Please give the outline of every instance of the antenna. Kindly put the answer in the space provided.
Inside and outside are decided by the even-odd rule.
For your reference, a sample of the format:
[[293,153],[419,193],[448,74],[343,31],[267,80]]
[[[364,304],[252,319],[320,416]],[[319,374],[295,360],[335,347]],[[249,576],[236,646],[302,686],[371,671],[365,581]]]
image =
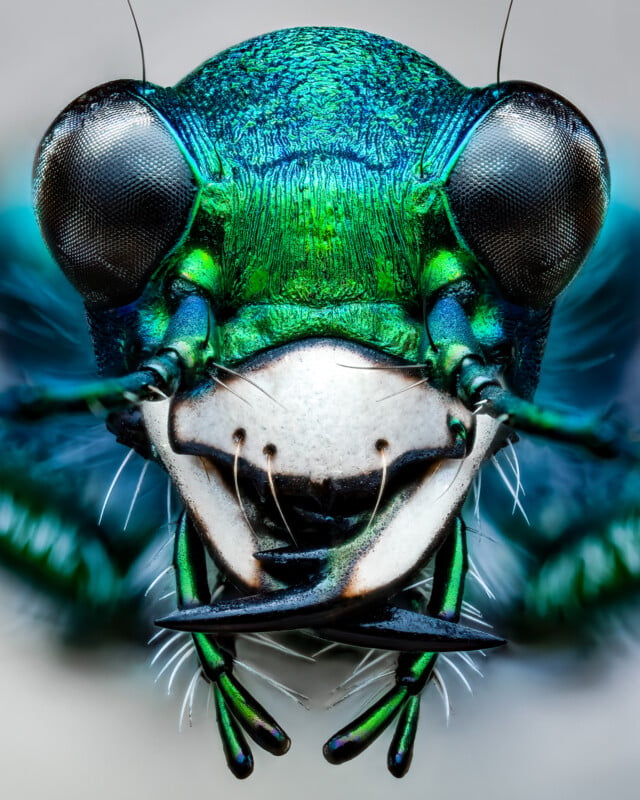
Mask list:
[[513,4],[513,0],[510,0],[502,32],[499,48],[499,51],[497,65],[497,80],[496,82],[499,89],[500,83],[500,73],[502,58],[504,42]]
[[132,5],[131,0],[126,0],[135,28],[138,40],[142,64],[142,81],[143,85],[146,85],[146,66],[144,49],[140,29]]

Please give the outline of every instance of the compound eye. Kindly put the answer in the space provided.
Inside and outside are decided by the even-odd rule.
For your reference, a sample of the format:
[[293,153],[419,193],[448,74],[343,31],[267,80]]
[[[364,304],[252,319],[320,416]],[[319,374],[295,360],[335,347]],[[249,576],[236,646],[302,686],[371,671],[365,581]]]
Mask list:
[[44,238],[68,279],[82,295],[87,306],[93,309],[115,307],[128,303],[139,295],[152,272],[178,242],[186,230],[197,195],[197,183],[193,171],[166,122],[141,100],[115,84],[107,84],[78,99],[63,111],[43,139],[34,168],[34,195],[36,211]]
[[551,302],[574,276],[591,248],[603,222],[608,199],[609,178],[606,157],[600,141],[588,122],[578,111],[561,98],[539,87],[521,84],[489,111],[473,128],[451,169],[446,190],[453,223],[460,237],[479,260],[495,277],[506,298],[515,303],[539,309]]

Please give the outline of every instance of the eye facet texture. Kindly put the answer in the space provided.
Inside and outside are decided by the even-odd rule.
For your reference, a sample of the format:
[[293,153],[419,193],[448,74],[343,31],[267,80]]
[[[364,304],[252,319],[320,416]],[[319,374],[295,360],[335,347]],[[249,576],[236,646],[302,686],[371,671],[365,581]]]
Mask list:
[[118,307],[136,298],[153,270],[178,241],[185,229],[198,191],[193,172],[164,121],[144,103],[123,90],[106,93],[97,90],[81,98],[66,109],[54,123],[43,141],[35,165],[34,194],[36,211],[45,239],[70,282],[77,288],[90,308]]
[[451,171],[447,187],[450,208],[458,232],[482,264],[494,275],[506,297],[513,302],[538,308],[549,304],[574,276],[594,242],[603,221],[608,199],[608,168],[603,148],[587,120],[575,109],[559,97],[537,87],[520,87],[496,105],[477,124]]

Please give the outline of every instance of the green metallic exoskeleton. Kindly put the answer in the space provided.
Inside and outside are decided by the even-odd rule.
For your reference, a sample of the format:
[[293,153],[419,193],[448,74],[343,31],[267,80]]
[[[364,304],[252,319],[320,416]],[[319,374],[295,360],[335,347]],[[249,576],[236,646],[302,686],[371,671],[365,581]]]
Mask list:
[[329,641],[399,652],[394,686],[374,705],[325,743],[325,758],[338,764],[358,754],[396,719],[387,766],[396,777],[405,774],[411,760],[422,690],[436,674],[438,652],[490,648],[503,640],[460,623],[467,559],[462,504],[482,463],[523,429],[611,457],[626,447],[610,423],[540,407],[532,401],[555,299],[576,274],[600,230],[608,200],[608,168],[602,145],[587,120],[569,102],[534,84],[508,83],[469,90],[427,58],[399,44],[358,30],[306,28],[275,32],[238,45],[209,60],[171,89],[137,81],[116,81],[86,92],[63,111],[44,137],[35,165],[35,206],[50,251],[84,300],[102,380],[70,390],[22,389],[1,398],[4,414],[34,417],[98,405],[111,411],[108,424],[119,440],[164,467],[185,505],[174,543],[178,609],[158,624],[191,634],[204,680],[211,684],[228,765],[239,778],[250,774],[253,762],[243,731],[276,756],[287,752],[289,737],[234,677],[234,634],[309,629]]

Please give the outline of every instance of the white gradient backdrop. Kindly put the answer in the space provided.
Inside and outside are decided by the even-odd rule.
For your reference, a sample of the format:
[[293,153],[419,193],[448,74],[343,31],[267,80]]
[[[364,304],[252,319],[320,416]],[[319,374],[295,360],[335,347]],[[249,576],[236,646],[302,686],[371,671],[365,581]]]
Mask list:
[[[227,773],[209,720],[179,735],[176,722],[182,696],[168,698],[155,686],[143,652],[112,648],[81,655],[65,652],[41,624],[31,625],[26,612],[16,627],[13,616],[29,602],[0,574],[0,709],[0,797],[12,800],[134,798],[153,800],[189,798],[327,798],[372,797],[498,800],[637,798],[637,766],[640,754],[640,657],[634,645],[618,650],[606,663],[601,659],[571,668],[552,657],[511,651],[486,663],[486,680],[475,680],[473,699],[450,679],[455,714],[447,731],[437,697],[425,707],[413,770],[403,782],[396,782],[384,769],[385,745],[378,743],[362,758],[340,768],[327,765],[320,754],[321,743],[357,709],[354,705],[331,713],[303,712],[267,690],[261,694],[293,735],[293,748],[283,760],[257,754],[256,774],[240,784]],[[210,55],[233,43],[269,30],[296,25],[338,25],[365,28],[404,42],[429,55],[467,84],[482,85],[494,81],[498,42],[507,2],[492,0],[377,0],[269,1],[137,0],[135,5],[145,42],[149,80],[171,85]],[[2,78],[2,110],[0,118],[0,200],[29,195],[30,160],[42,133],[60,109],[83,90],[113,78],[141,76],[137,42],[124,0],[3,0],[0,9],[0,74]],[[564,94],[586,113],[606,141],[614,167],[614,191],[633,197],[639,170],[640,117],[637,103],[639,4],[625,0],[516,0],[505,48],[502,77],[535,81]],[[318,669],[314,680],[328,682]]]

